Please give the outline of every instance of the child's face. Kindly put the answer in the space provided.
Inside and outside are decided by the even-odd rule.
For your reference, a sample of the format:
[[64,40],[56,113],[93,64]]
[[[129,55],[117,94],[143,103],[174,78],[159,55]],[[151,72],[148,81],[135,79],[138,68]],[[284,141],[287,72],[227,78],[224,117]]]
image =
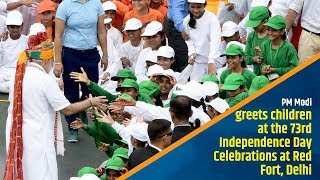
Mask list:
[[139,29],[137,30],[127,30],[126,33],[127,36],[130,41],[132,41],[136,40],[141,39],[141,30]]
[[157,64],[161,66],[164,70],[170,69],[172,64],[173,64],[174,60],[173,59],[160,56],[158,56],[157,59]]
[[134,9],[138,11],[143,9],[147,7],[147,0],[132,0],[132,4],[134,8]]
[[10,36],[10,38],[14,40],[19,39],[21,35],[22,25],[21,26],[13,25],[9,25],[7,26]]
[[170,81],[169,77],[165,76],[160,76],[159,79],[159,84],[161,92],[161,94],[169,94],[169,93],[173,87]]
[[224,39],[227,44],[232,41],[239,41],[240,37],[239,32],[236,32],[233,36],[229,37],[224,37]]
[[55,14],[54,11],[44,11],[44,12],[40,14],[41,21],[44,23],[47,23],[53,21],[53,18]]
[[203,14],[205,10],[205,8],[204,4],[196,3],[190,3],[189,5],[189,9],[192,14],[193,14],[195,18],[200,18]]
[[255,32],[260,33],[258,32],[262,32],[265,26],[263,25],[267,22],[266,21],[262,21],[259,25],[253,28]]
[[280,30],[272,29],[274,28],[269,27],[268,29],[267,27],[269,39],[272,41],[278,39],[282,37],[280,36],[284,34],[284,31]]
[[230,99],[232,99],[241,93],[242,93],[242,91],[239,87],[237,90],[227,90],[227,94],[229,95]]
[[121,173],[118,171],[113,170],[109,169],[106,171],[107,179],[110,180],[114,180],[121,176]]
[[113,21],[115,17],[116,13],[116,11],[112,10],[109,10],[105,11],[105,18],[111,18],[112,20]]
[[243,60],[242,56],[241,58],[238,56],[227,56],[226,61],[228,65],[229,70],[230,69],[232,69],[236,68],[241,67],[241,61],[243,61]]
[[137,99],[136,98],[138,95],[138,91],[134,88],[130,88],[132,87],[128,88],[122,88],[121,93],[122,94],[126,93],[126,94],[130,95],[133,99]]
[[152,50],[157,50],[161,45],[161,43],[164,39],[163,35],[162,37],[160,33],[158,33],[153,36],[149,36],[145,37],[145,40],[148,46],[152,48]]

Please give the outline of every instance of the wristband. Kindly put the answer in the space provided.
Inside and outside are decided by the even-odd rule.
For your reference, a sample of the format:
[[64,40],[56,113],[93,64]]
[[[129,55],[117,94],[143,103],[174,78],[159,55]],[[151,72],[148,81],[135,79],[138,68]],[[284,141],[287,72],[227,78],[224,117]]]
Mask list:
[[93,105],[90,99],[88,99],[91,105],[90,107],[94,106]]

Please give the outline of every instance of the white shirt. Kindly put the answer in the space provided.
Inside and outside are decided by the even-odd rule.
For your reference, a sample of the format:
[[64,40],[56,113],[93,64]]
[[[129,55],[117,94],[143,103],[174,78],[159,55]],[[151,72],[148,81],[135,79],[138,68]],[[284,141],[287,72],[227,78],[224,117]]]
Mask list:
[[7,30],[6,21],[6,17],[2,15],[0,15],[0,34],[1,34]]
[[7,6],[6,2],[0,1],[0,13],[3,12],[5,12],[7,10]]
[[196,62],[201,63],[214,63],[215,59],[216,59],[220,56],[219,49],[221,38],[220,39],[221,30],[220,25],[218,19],[215,14],[209,11],[206,11],[200,19],[196,19],[196,28],[194,29],[189,26],[188,23],[190,20],[190,14],[184,19],[183,23],[185,27],[186,31],[189,35],[190,39],[186,43],[188,47],[188,56],[194,53],[197,53]]
[[0,43],[0,55],[2,60],[1,61],[0,68],[8,68],[15,69],[17,64],[17,59],[20,53],[26,49],[28,48],[27,42],[28,40],[27,36],[23,35],[22,34],[20,38],[16,40],[12,40],[9,35],[8,40],[1,42]]
[[[142,116],[145,121],[151,121],[155,119],[165,119],[170,121],[171,123],[171,128],[173,129],[174,127],[169,110],[169,108],[162,108],[162,107],[149,104],[139,101],[138,100],[135,107],[139,108],[138,113],[139,113],[143,112],[143,116]],[[202,125],[209,121],[210,119],[210,117],[202,111],[201,111],[196,108],[192,106],[191,108],[192,108],[193,113],[191,117],[189,118],[189,122],[190,122],[194,123],[196,119],[199,119]],[[129,113],[133,115],[135,115],[136,108],[129,106],[125,106],[124,111]]]
[[138,58],[135,69],[135,73],[137,78],[137,82],[139,83],[144,80],[147,80],[148,78],[146,74],[147,73],[146,64],[146,59],[148,55],[152,50],[149,46],[148,48],[143,49],[140,53],[138,57]]
[[159,152],[163,151],[161,149],[155,146],[150,143],[149,146],[159,151]]
[[119,54],[120,58],[125,57],[132,63],[132,66],[128,68],[132,71],[135,72],[135,69],[138,58],[140,53],[143,49],[144,42],[145,41],[141,40],[139,45],[136,47],[132,45],[130,41],[128,41],[120,45],[119,50]]
[[117,29],[111,26],[112,27],[108,30],[107,35],[108,36],[110,37],[114,45],[117,49],[119,48],[122,43],[123,45],[123,36],[121,32]]
[[292,0],[292,2],[290,4],[289,8],[293,10],[299,14],[302,10],[301,17],[301,26],[306,29],[312,32],[316,33],[320,33],[320,1],[318,0]]
[[[29,180],[39,180],[46,179],[57,180],[58,176],[55,147],[54,143],[55,139],[54,132],[55,116],[55,112],[63,109],[70,105],[70,103],[63,94],[63,93],[59,88],[57,84],[44,70],[41,66],[35,63],[30,63],[31,66],[26,67],[25,75],[23,81],[23,124],[22,128],[23,142],[23,157],[22,162],[24,179]],[[6,126],[6,146],[8,150],[12,118],[13,103],[10,103],[8,110],[8,116]],[[12,82],[10,88],[9,98],[10,102],[13,102],[14,83]]]

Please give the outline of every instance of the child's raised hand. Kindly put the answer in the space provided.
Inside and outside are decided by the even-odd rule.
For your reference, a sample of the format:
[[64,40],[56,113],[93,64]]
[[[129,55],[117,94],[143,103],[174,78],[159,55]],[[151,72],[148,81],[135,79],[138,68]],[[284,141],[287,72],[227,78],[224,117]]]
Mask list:
[[110,111],[107,111],[107,115],[105,112],[101,111],[99,112],[102,114],[97,114],[103,118],[97,118],[98,121],[101,122],[107,123],[112,125],[112,124],[116,123],[115,122],[109,112]]
[[75,72],[71,72],[70,75],[71,79],[74,79],[75,82],[82,82],[86,84],[87,85],[91,84],[90,83],[90,80],[89,80],[87,75],[83,68],[82,67],[80,68],[82,73]]
[[107,144],[103,142],[100,142],[99,147],[98,149],[103,152],[109,151],[108,150],[110,146],[110,144]]
[[85,125],[82,121],[81,119],[77,118],[76,117],[76,121],[73,121],[70,125],[71,128],[76,129],[84,128],[85,126]]

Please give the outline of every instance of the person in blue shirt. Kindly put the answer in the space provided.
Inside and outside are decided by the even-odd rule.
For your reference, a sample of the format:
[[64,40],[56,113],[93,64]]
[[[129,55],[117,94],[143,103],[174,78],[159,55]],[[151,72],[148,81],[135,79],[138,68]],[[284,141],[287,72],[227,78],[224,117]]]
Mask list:
[[[106,70],[108,62],[106,31],[104,27],[104,20],[105,14],[101,2],[98,0],[64,0],[59,6],[57,10],[55,22],[56,23],[55,30],[55,55],[54,74],[59,78],[63,70],[62,76],[64,83],[64,93],[67,99],[72,103],[77,102],[89,95],[89,90],[85,84],[81,83],[82,98],[79,98],[79,83],[75,82],[71,79],[69,74],[76,71],[80,72],[80,66],[86,71],[89,78],[94,82],[98,82],[99,77],[98,70],[98,64],[100,61]],[[68,142],[78,142],[78,132],[75,130],[69,127],[69,135]],[[69,125],[73,121],[78,117],[79,119],[79,113],[78,115],[66,116],[65,118]],[[97,49],[98,40],[103,52],[102,58],[101,59]],[[82,118],[86,117],[86,113],[81,113]]]
[[188,1],[186,0],[168,0],[168,13],[167,18],[165,22],[165,27],[166,27],[165,31],[168,39],[169,45],[169,46],[174,47],[173,48],[175,52],[175,57],[176,61],[173,65],[173,70],[180,72],[188,65],[188,48],[185,42],[185,40],[189,39],[189,38],[184,28],[183,21],[184,18],[189,14]]

